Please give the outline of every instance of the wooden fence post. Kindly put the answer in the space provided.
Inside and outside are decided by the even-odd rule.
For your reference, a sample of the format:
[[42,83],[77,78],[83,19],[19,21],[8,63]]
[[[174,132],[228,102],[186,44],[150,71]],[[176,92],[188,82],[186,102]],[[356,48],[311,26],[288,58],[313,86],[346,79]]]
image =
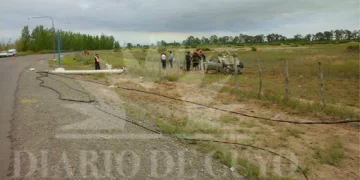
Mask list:
[[177,68],[178,80],[180,79],[180,71],[179,60],[180,59],[176,60]]
[[200,65],[202,73],[202,81],[204,81],[204,78],[205,76],[203,63],[204,61],[202,56],[201,58]]
[[261,69],[260,62],[261,61],[257,60],[258,67],[259,77],[259,85],[258,98],[261,98],[262,82]]
[[155,64],[153,59],[151,60],[152,64],[152,73],[155,74],[154,71],[154,66]]
[[158,68],[159,66],[158,71],[158,77],[161,77],[161,74],[162,62],[163,61],[159,60],[158,59],[159,64]]
[[285,60],[285,101],[288,102],[289,98],[288,96],[289,82],[288,65],[288,60]]
[[147,73],[147,56],[145,59],[145,69]]
[[323,82],[323,72],[321,64],[321,62],[318,62],[319,68],[319,73],[320,83],[321,99],[323,108],[325,108],[326,104],[325,103],[324,93]]
[[219,84],[220,79],[219,78],[219,71],[218,64],[217,63],[219,62],[216,62],[217,66],[216,64],[216,75],[217,83]]
[[234,65],[235,71],[234,75],[235,75],[234,81],[236,82],[234,83],[235,89],[235,95],[237,98],[238,89],[239,91],[238,86],[238,76],[237,61],[237,57],[236,59],[235,55],[233,55]]

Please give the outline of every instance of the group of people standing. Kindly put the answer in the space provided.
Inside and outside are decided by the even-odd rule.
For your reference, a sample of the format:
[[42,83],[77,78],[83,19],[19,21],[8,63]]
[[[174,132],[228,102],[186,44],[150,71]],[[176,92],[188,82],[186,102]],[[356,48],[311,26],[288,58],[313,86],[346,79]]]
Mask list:
[[[195,50],[192,55],[191,57],[190,52],[189,50],[185,56],[186,71],[190,71],[191,64],[193,65],[193,69],[196,70],[200,69],[198,68],[202,58],[203,62],[207,61],[206,60],[206,57],[202,51],[201,49],[199,52],[199,53]],[[169,57],[167,57],[165,53],[163,53],[161,54],[161,58],[162,68],[165,69],[166,69],[166,62],[168,59],[171,69],[173,66],[173,61],[175,60],[173,55],[172,51],[169,51]],[[95,54],[94,61],[95,66],[95,70],[100,70],[99,54]]]
[[170,61],[169,62],[171,69],[173,66],[173,61],[174,59],[172,51],[170,51],[170,54],[168,58],[165,53],[162,53],[161,57],[162,67],[164,69],[166,69],[166,63],[167,59]]
[[195,70],[199,69],[199,65],[201,61],[202,58],[203,62],[205,62],[206,61],[206,57],[202,51],[201,49],[199,52],[199,54],[196,50],[194,51],[192,56],[190,55],[190,51],[188,51],[185,57],[186,65],[186,70],[189,71],[190,71],[191,64],[192,62],[193,68]]
[[[206,57],[202,50],[199,51],[199,52],[195,50],[191,56],[189,50],[185,56],[186,71],[190,71],[191,64],[193,65],[193,69],[196,70],[200,69],[199,65],[200,65],[201,60],[202,58],[204,63],[206,61]],[[162,68],[165,69],[166,69],[166,62],[168,59],[171,69],[173,66],[173,61],[176,59],[174,59],[172,51],[170,51],[170,54],[168,58],[165,53],[162,53],[161,56]]]

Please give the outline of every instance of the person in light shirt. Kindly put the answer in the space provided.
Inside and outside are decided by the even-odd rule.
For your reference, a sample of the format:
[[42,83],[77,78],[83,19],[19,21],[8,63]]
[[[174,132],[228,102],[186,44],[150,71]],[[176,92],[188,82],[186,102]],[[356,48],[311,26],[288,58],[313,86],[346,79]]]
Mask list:
[[167,58],[165,53],[162,53],[161,57],[162,67],[164,69],[166,69],[166,60]]

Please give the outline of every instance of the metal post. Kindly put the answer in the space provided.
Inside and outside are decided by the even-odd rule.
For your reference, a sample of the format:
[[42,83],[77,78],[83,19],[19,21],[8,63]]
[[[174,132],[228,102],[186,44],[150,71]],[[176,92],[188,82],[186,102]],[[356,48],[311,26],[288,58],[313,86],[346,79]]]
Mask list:
[[55,30],[53,18],[49,16],[42,16],[38,17],[30,17],[27,19],[31,20],[29,19],[42,18],[50,18],[52,22],[53,36],[53,59],[55,59]]
[[51,17],[52,22],[53,36],[52,34],[53,40],[53,60],[55,60],[55,45],[56,47],[55,42],[55,29],[53,20]]
[[[53,59],[55,59],[55,32],[56,34],[55,29],[54,22],[52,17],[50,16],[41,16],[37,17],[30,17],[27,19],[31,20],[29,19],[42,18],[47,18],[51,19],[52,23],[53,35]],[[59,59],[58,60],[59,68],[61,67],[60,58],[60,47],[58,46],[58,49],[59,53],[58,51],[59,56],[58,54]],[[58,37],[58,45],[59,45],[59,34],[57,35]]]
[[58,64],[59,68],[61,68],[61,64],[60,57],[61,59],[60,54],[60,34],[59,29],[57,33],[58,48]]

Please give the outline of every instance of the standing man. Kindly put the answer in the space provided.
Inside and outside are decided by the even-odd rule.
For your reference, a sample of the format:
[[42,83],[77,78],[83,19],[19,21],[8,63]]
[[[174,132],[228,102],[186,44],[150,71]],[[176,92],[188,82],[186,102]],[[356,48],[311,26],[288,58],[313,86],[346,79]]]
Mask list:
[[167,60],[165,53],[162,53],[161,57],[162,67],[164,69],[166,69],[166,58]]
[[200,50],[200,57],[204,60],[202,61],[206,62],[206,56],[204,54],[202,50]]
[[99,55],[97,54],[95,54],[94,62],[95,64],[95,70],[100,70],[100,68]]
[[169,60],[169,62],[172,69],[173,56],[172,51],[170,51]]
[[192,57],[193,62],[193,66],[194,70],[198,69],[199,67],[199,63],[201,59],[201,58],[197,51],[195,50]]
[[185,57],[186,63],[186,70],[189,71],[190,70],[191,60],[190,51],[188,51]]

